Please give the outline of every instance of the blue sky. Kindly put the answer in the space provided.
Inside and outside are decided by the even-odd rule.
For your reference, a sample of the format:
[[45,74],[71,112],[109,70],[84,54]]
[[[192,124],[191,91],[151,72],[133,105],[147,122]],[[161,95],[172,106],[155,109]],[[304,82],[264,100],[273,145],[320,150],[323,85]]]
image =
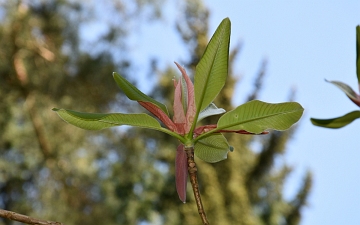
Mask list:
[[[336,87],[324,81],[324,79],[341,81],[350,85],[354,90],[358,91],[356,76],[355,57],[355,28],[360,22],[360,1],[235,1],[225,1],[209,0],[204,2],[210,9],[210,34],[212,34],[223,18],[229,17],[232,23],[232,31],[231,42],[233,46],[240,40],[244,45],[236,66],[236,73],[240,74],[241,82],[237,85],[235,104],[241,104],[252,87],[254,77],[263,58],[268,58],[267,75],[259,99],[268,102],[279,102],[286,101],[291,88],[297,88],[296,99],[306,110],[295,137],[289,144],[283,160],[294,167],[294,171],[286,184],[286,193],[290,196],[299,187],[299,181],[309,168],[314,174],[314,182],[307,208],[303,210],[302,225],[335,224],[358,225],[360,220],[360,148],[359,137],[360,119],[344,128],[335,130],[316,127],[310,123],[309,117],[330,118],[341,116],[351,111],[359,109]],[[179,1],[166,3],[167,12],[165,16],[168,20],[140,30],[132,39],[133,57],[138,60],[138,72],[147,72],[149,57],[159,57],[161,65],[169,65],[174,61],[186,59],[186,52],[175,32],[173,25]],[[141,89],[147,91],[145,84]]]

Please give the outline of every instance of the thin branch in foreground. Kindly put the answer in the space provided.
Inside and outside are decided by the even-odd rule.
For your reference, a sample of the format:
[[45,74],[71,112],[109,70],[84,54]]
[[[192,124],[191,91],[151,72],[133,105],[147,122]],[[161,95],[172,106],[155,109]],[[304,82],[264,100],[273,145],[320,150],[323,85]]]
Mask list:
[[198,210],[198,212],[201,218],[204,225],[209,225],[208,219],[207,219],[204,208],[202,202],[199,187],[197,176],[197,169],[196,164],[194,160],[194,148],[193,146],[189,147],[185,146],[185,151],[187,155],[188,171],[194,195]]
[[24,215],[14,212],[1,209],[0,210],[0,217],[28,224],[33,225],[65,225],[62,223],[58,222],[48,221],[37,219]]

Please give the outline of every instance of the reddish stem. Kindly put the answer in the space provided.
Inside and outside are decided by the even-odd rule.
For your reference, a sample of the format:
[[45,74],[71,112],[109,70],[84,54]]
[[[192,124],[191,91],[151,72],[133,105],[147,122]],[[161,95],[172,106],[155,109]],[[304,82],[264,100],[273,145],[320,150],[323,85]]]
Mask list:
[[185,146],[185,151],[187,155],[188,170],[189,176],[193,191],[198,210],[198,212],[201,218],[204,225],[209,225],[202,202],[198,183],[197,174],[197,169],[196,164],[194,160],[194,147],[192,146]]

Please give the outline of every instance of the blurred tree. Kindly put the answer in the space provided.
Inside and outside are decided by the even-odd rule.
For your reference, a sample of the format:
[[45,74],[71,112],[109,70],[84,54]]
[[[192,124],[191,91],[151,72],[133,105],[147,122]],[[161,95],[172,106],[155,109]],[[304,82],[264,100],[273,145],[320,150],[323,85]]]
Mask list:
[[[0,124],[0,207],[36,217],[59,221],[69,224],[110,224],[117,220],[119,213],[114,205],[113,194],[101,181],[110,175],[109,166],[113,160],[110,153],[115,150],[106,145],[115,134],[111,132],[87,132],[67,126],[50,109],[57,104],[63,107],[94,111],[108,111],[115,102],[125,105],[121,96],[117,95],[118,89],[110,77],[113,71],[120,71],[125,74],[129,67],[129,61],[126,55],[126,37],[132,25],[143,21],[138,17],[151,18],[159,18],[159,0],[133,1],[105,1],[110,17],[99,16],[98,7],[105,7],[95,1],[84,3],[80,1],[55,0],[45,1],[17,1],[0,1],[0,85],[0,107],[1,111]],[[101,19],[106,21],[106,29],[101,35],[89,41],[92,26],[99,26]],[[115,45],[122,60],[117,60],[108,52]],[[12,221],[0,220],[0,224],[12,224]]]
[[[136,28],[135,24],[148,19],[157,19],[161,14],[161,0],[105,1],[100,5],[93,1],[86,3],[79,1],[19,1],[0,2],[0,85],[0,109],[2,113],[0,120],[0,207],[9,210],[48,220],[60,221],[66,224],[138,224],[142,222],[162,224],[200,224],[192,193],[188,193],[188,204],[182,204],[176,195],[174,173],[174,160],[177,143],[161,133],[146,130],[122,128],[95,132],[87,132],[68,125],[59,119],[50,109],[54,106],[82,111],[93,112],[116,110],[121,104],[121,110],[132,111],[132,105],[123,99],[112,79],[107,79],[114,70],[127,75],[132,65],[127,56],[127,34]],[[238,135],[228,137],[235,148],[227,160],[214,164],[205,163],[198,159],[199,177],[204,204],[210,221],[214,224],[281,224],[294,225],[299,223],[302,208],[305,204],[311,184],[311,174],[306,175],[303,184],[294,199],[286,200],[283,195],[283,184],[291,169],[285,165],[275,165],[274,160],[285,151],[286,144],[295,130],[280,133],[274,132],[267,136],[257,137]],[[200,0],[181,2],[181,9],[176,27],[189,52],[188,61],[183,62],[192,74],[208,42],[208,10]],[[159,81],[153,92],[154,98],[172,106],[173,85],[172,78],[179,75],[173,64],[164,70],[159,70],[153,62],[152,72]],[[240,44],[232,50],[230,60],[230,73],[225,87],[214,103],[230,111],[234,86],[236,79],[232,67],[241,48]],[[266,67],[265,60],[257,76],[253,92],[249,94],[248,100],[256,98],[261,86]],[[95,26],[102,27],[104,34],[93,37],[91,30]],[[0,224],[13,224],[12,222],[0,219]],[[253,146],[262,146],[257,151]]]

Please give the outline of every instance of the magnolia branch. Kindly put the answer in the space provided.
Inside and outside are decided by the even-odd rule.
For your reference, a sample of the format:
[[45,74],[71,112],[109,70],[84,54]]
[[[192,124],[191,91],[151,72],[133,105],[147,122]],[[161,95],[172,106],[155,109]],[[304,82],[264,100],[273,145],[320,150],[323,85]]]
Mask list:
[[33,225],[65,225],[62,223],[58,222],[48,221],[37,219],[24,215],[14,212],[1,209],[0,210],[0,217],[28,224]]
[[196,164],[194,160],[194,148],[193,146],[189,147],[185,146],[185,151],[187,155],[188,170],[189,176],[193,191],[198,210],[198,212],[201,218],[204,225],[209,225],[208,219],[207,219],[204,208],[202,202],[198,183],[197,174],[197,169]]

